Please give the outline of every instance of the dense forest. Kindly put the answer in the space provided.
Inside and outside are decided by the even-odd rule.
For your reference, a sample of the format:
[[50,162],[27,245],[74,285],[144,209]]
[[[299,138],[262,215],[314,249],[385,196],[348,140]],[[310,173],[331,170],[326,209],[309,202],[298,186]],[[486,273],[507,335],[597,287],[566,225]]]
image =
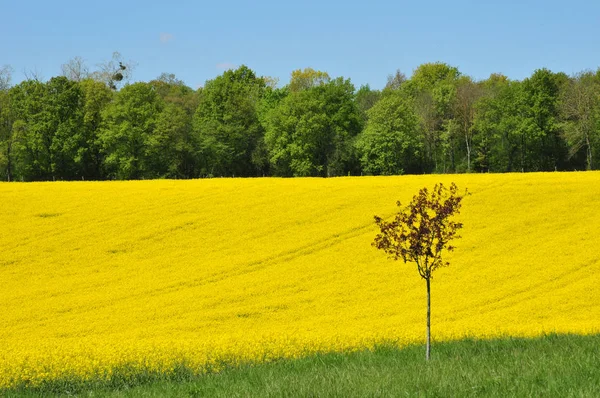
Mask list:
[[293,71],[289,83],[281,87],[275,79],[260,76],[246,66],[227,71],[195,91],[171,74],[164,74],[152,81],[130,83],[132,69],[116,55],[99,70],[91,73],[79,57],[62,66],[62,75],[43,81],[35,76],[11,86],[11,68],[0,68],[0,178],[5,181],[81,180],[269,176],[302,176],[383,175],[397,174],[579,170],[599,169],[600,160],[600,71],[586,71],[570,76],[540,68],[523,81],[511,80],[500,74],[492,74],[488,79],[477,81],[444,63],[429,63],[418,66],[409,79],[399,71],[389,76],[385,88],[377,91],[365,85],[357,89],[346,77],[331,78],[328,73],[309,68]]

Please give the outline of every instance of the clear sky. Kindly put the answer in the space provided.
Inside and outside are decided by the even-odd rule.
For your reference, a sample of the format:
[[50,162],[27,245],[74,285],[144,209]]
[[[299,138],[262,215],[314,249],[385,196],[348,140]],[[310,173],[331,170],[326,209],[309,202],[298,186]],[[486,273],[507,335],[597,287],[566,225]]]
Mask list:
[[191,87],[197,88],[230,67],[245,64],[261,75],[278,77],[281,85],[287,83],[292,70],[307,67],[327,71],[332,77],[343,76],[351,79],[357,87],[368,83],[373,88],[383,88],[388,75],[399,69],[409,76],[418,65],[428,62],[442,61],[458,67],[462,73],[481,80],[498,71],[513,79],[523,79],[540,67],[571,73],[600,67],[600,0],[514,0],[492,1],[481,0],[427,1],[376,0],[366,1],[240,1],[236,0],[208,1],[128,1],[124,0],[78,1],[2,0],[0,4],[0,65],[9,64],[14,69],[13,84],[23,80],[25,71],[35,71],[46,79],[60,74],[60,66],[75,56],[81,56],[93,70],[96,64],[110,59],[113,51],[119,51],[125,59],[137,62],[132,80],[149,81],[164,72],[173,73]]

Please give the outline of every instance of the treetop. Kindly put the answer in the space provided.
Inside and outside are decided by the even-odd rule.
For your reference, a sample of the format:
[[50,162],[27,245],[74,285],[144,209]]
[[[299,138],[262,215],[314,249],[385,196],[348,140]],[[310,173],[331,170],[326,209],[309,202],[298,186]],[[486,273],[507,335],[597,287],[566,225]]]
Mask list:
[[425,279],[430,279],[437,268],[450,265],[442,256],[443,250],[453,251],[455,247],[449,244],[452,240],[460,238],[458,232],[464,225],[454,220],[453,216],[460,213],[462,199],[468,194],[467,190],[462,196],[454,182],[448,188],[442,183],[437,183],[431,191],[427,187],[421,188],[409,204],[403,207],[400,201],[396,202],[400,209],[392,221],[388,222],[375,215],[375,222],[380,229],[380,233],[374,238],[373,246],[386,252],[390,258],[397,260],[401,259],[405,262],[416,262],[420,276]]

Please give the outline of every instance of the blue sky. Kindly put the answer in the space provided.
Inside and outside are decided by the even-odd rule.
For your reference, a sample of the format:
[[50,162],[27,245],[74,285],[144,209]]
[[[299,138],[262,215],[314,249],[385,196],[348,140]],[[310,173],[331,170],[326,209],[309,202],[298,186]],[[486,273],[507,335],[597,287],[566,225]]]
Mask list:
[[81,56],[92,69],[99,63],[110,59],[113,51],[119,51],[125,59],[137,62],[132,80],[149,81],[164,72],[173,73],[191,87],[199,87],[231,66],[247,65],[259,74],[278,77],[281,84],[287,84],[291,70],[307,67],[327,71],[332,77],[343,76],[351,79],[357,87],[368,83],[373,88],[383,88],[388,75],[399,69],[409,76],[418,65],[428,62],[442,61],[458,67],[462,73],[480,80],[498,71],[513,79],[523,79],[540,67],[571,73],[600,67],[600,0],[556,1],[552,0],[494,1],[457,0],[451,1],[307,1],[125,1],[49,1],[5,0],[1,4],[2,15],[0,27],[0,65],[12,65],[14,84],[24,79],[24,71],[35,71],[46,79],[60,74],[60,66],[75,56]]

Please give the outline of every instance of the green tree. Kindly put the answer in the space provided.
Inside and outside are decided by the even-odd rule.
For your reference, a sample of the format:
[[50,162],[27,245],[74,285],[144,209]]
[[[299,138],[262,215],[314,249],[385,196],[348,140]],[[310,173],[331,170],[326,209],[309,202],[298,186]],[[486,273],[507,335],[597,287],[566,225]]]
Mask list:
[[517,81],[510,81],[502,75],[493,75],[487,80],[481,83],[485,94],[475,103],[476,111],[473,126],[474,132],[474,147],[475,151],[474,168],[479,171],[506,172],[520,170],[519,150],[522,139],[519,132],[520,121],[522,112],[522,83]]
[[[282,88],[274,88],[266,86],[267,87],[258,108],[258,114],[260,122],[265,132],[269,129],[269,120],[271,112],[280,105],[283,100],[290,94],[289,88],[286,86]],[[263,135],[257,144],[256,150],[253,153],[253,157],[252,162],[256,167],[259,175],[271,175],[270,153],[264,135]]]
[[198,164],[198,152],[197,143],[194,139],[191,126],[192,118],[183,108],[172,103],[167,103],[158,116],[156,123],[155,132],[148,138],[148,147],[147,152],[153,173],[156,177],[177,178],[188,178],[197,177],[199,173]]
[[163,104],[152,85],[140,82],[124,86],[116,95],[114,100],[102,111],[103,125],[99,135],[99,140],[105,156],[105,166],[107,174],[110,178],[127,179],[151,178],[159,176],[152,169],[152,161],[149,149],[153,141],[157,120],[163,108]]
[[198,105],[198,97],[197,93],[172,74],[162,74],[159,78],[150,82],[165,104],[163,109],[158,117],[154,134],[149,142],[149,156],[152,161],[152,168],[158,176],[170,178],[192,178],[200,176],[199,147],[199,142],[193,131],[193,116]]
[[414,72],[410,80],[404,83],[400,88],[415,99],[416,110],[421,122],[426,157],[433,171],[441,172],[454,171],[456,167],[456,155],[458,144],[457,130],[454,123],[449,122],[454,118],[452,105],[455,100],[457,90],[456,86],[460,73],[457,68],[438,62],[422,64]]
[[459,78],[461,74],[457,68],[441,62],[437,62],[433,63],[426,63],[419,66],[413,73],[411,79],[419,90],[431,90],[443,83],[454,82]]
[[12,141],[11,162],[14,166],[15,177],[28,181],[35,180],[51,180],[55,177],[52,172],[52,164],[51,147],[55,131],[51,122],[52,116],[47,104],[48,89],[47,85],[37,80],[26,80],[11,88],[9,93],[11,110],[14,120],[12,128]]
[[557,76],[547,69],[539,69],[534,72],[532,76],[523,81],[523,96],[521,104],[522,116],[520,123],[521,149],[521,170],[526,171],[544,171],[564,169],[567,156],[567,149],[561,135],[558,104],[561,75]]
[[11,153],[12,147],[12,119],[10,115],[9,101],[8,92],[4,90],[0,90],[0,178],[3,180],[11,181],[12,177]]
[[436,269],[450,265],[442,256],[445,251],[449,252],[454,250],[454,246],[450,245],[451,241],[460,237],[457,233],[464,225],[453,220],[453,216],[460,212],[463,197],[458,192],[458,188],[453,182],[448,189],[441,183],[435,185],[431,192],[426,188],[421,189],[408,205],[403,208],[398,200],[397,204],[400,209],[392,221],[388,222],[375,215],[375,222],[380,230],[372,245],[378,249],[382,250],[393,260],[401,260],[405,263],[412,262],[416,264],[420,277],[426,281],[427,295],[426,360],[430,360],[430,354],[431,280]]
[[8,66],[4,66],[0,68],[0,179],[4,180],[11,181],[12,177],[12,166],[11,162],[12,154],[12,128],[13,118],[11,113],[9,91],[12,74],[12,69]]
[[490,171],[535,171],[565,169],[566,147],[561,137],[558,109],[559,79],[547,70],[538,70],[529,78],[521,82],[504,79],[497,76],[492,76],[492,81],[482,83],[486,94],[476,105],[477,111],[473,127],[479,136],[477,142],[479,156],[476,162],[480,168],[484,157]]
[[244,65],[235,70],[228,70],[222,75],[208,82],[201,92],[199,105],[194,117],[194,131],[197,136],[202,157],[204,174],[219,176],[247,176],[258,175],[257,168],[253,163],[253,154],[264,134],[263,125],[260,123],[258,109],[265,90],[265,81],[261,78],[257,77],[253,71]]
[[277,107],[270,112],[268,119],[268,128],[264,138],[269,152],[271,169],[274,174],[282,176],[328,176],[343,175],[358,168],[353,151],[353,139],[361,130],[360,116],[354,100],[354,87],[349,80],[338,78],[327,83],[304,90],[290,93]]
[[452,105],[456,126],[464,142],[467,156],[467,172],[471,172],[471,164],[473,149],[473,126],[476,109],[475,105],[483,93],[482,88],[469,77],[461,76],[457,82],[456,96]]
[[104,160],[101,145],[99,138],[103,120],[102,115],[106,107],[110,104],[114,97],[114,92],[104,83],[87,78],[81,81],[79,84],[83,92],[83,125],[82,132],[84,144],[80,149],[78,156],[82,165],[82,175],[87,180],[98,180],[104,178],[103,166]]
[[46,109],[44,113],[49,132],[52,137],[50,149],[52,174],[55,178],[68,180],[79,179],[83,177],[87,159],[83,155],[87,150],[87,141],[84,135],[83,120],[84,95],[78,83],[61,76],[52,78],[47,84]]
[[399,92],[395,92],[385,96],[368,111],[368,121],[365,129],[360,135],[356,144],[360,158],[362,168],[367,174],[382,175],[391,175],[407,173],[417,173],[421,172],[422,142],[419,136],[419,122],[412,102]]
[[14,118],[11,143],[11,161],[16,175],[25,180],[79,179],[85,176],[86,159],[82,155],[87,149],[88,143],[85,138],[84,119],[83,111],[84,105],[84,94],[79,83],[68,80],[65,76],[51,78],[46,84],[35,80],[24,81],[10,90],[11,113]]
[[326,84],[332,80],[327,72],[319,71],[315,70],[311,68],[306,68],[303,70],[294,70],[291,74],[291,78],[288,87],[291,92],[298,92],[303,90],[307,90],[317,86]]
[[594,149],[600,142],[600,129],[598,129],[600,121],[600,80],[596,74],[590,71],[577,73],[564,87],[561,94],[560,108],[562,116],[565,122],[564,136],[569,148],[569,158],[575,157],[583,151],[585,155],[585,167],[588,171],[594,168]]
[[362,86],[357,90],[355,100],[363,124],[367,123],[368,117],[367,112],[379,101],[382,95],[380,91],[376,90],[372,90],[368,84]]

